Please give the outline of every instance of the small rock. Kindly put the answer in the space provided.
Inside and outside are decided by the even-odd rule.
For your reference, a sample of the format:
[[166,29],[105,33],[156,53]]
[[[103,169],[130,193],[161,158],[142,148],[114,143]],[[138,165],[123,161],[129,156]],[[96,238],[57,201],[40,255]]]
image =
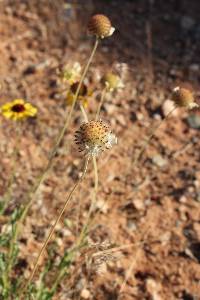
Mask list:
[[197,193],[197,197],[194,199],[198,202],[200,202],[200,191],[198,192]]
[[152,205],[152,200],[150,199],[146,199],[144,202],[145,205],[148,206]]
[[124,116],[125,115],[119,114],[121,115],[117,115],[116,118],[116,119],[119,123],[121,125],[125,127],[127,126],[127,121]]
[[187,203],[187,198],[185,196],[181,196],[179,200],[179,202],[183,203]]
[[160,155],[157,155],[152,158],[152,162],[157,166],[159,167],[163,167],[167,164],[167,160],[165,159]]
[[106,103],[105,105],[104,103],[104,107],[108,114],[114,114],[116,111],[116,106],[115,105]]
[[131,221],[133,220],[128,220],[127,223],[127,227],[132,231],[136,231],[137,230],[137,226],[136,226],[135,222]]
[[151,296],[152,300],[162,300],[162,298],[159,294],[161,288],[159,283],[152,279],[153,278],[148,278],[146,281],[146,287],[147,291]]
[[90,295],[90,291],[87,289],[83,289],[81,292],[81,298],[85,299],[89,299],[91,294]]
[[193,115],[188,116],[187,121],[188,125],[192,128],[195,129],[200,129],[200,116],[196,114],[191,114]]
[[102,199],[98,199],[96,202],[95,207],[97,209],[104,214],[106,214],[108,211],[109,207],[107,202]]
[[[163,104],[162,107],[162,111],[164,116],[167,116],[174,107],[174,103],[170,100],[166,100]],[[174,110],[171,115],[176,116],[178,115],[178,111],[176,110]]]
[[195,20],[189,16],[186,16],[186,15],[182,17],[181,20],[181,25],[182,29],[187,30],[193,29],[192,28],[195,24]]
[[144,119],[144,115],[142,113],[138,112],[137,114],[136,112],[137,119],[138,121],[142,121]]
[[200,66],[197,64],[192,64],[189,66],[189,70],[193,72],[199,72],[200,68]]
[[142,200],[138,199],[134,199],[136,200],[133,200],[133,204],[136,209],[139,210],[143,210],[144,208],[144,202],[143,204]]

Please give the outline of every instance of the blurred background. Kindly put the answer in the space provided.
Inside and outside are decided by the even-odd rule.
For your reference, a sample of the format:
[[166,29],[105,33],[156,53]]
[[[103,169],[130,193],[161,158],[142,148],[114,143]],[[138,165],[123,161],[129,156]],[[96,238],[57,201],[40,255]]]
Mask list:
[[[67,110],[66,95],[61,90],[59,83],[59,70],[70,63],[78,62],[83,66],[91,50],[94,40],[87,33],[87,24],[91,15],[101,13],[108,16],[116,30],[113,36],[101,41],[86,81],[95,92],[88,106],[88,114],[92,117],[96,110],[101,89],[100,80],[105,72],[112,71],[119,74],[125,87],[120,91],[108,96],[103,106],[101,117],[111,125],[119,140],[119,144],[110,153],[104,153],[99,159],[100,184],[96,210],[100,211],[97,222],[93,225],[89,237],[93,243],[103,243],[107,241],[116,246],[135,244],[135,246],[122,251],[116,259],[108,262],[103,274],[88,274],[81,264],[77,276],[70,281],[64,281],[54,299],[65,300],[76,299],[119,300],[141,299],[166,300],[170,299],[195,300],[200,299],[200,162],[199,145],[200,114],[197,109],[189,112],[179,108],[163,125],[156,134],[139,165],[133,167],[133,160],[150,128],[165,117],[171,108],[170,97],[172,89],[179,85],[191,88],[198,103],[200,95],[200,0],[120,0],[84,0],[80,1],[44,0],[1,0],[0,5],[0,77],[2,87],[0,101],[1,105],[15,98],[24,98],[38,107],[38,116],[22,125],[21,147],[12,200],[6,213],[9,216],[15,208],[25,201],[24,195],[42,169],[47,160],[47,155],[62,124]],[[81,169],[82,157],[74,145],[74,132],[83,120],[77,108],[71,127],[61,147],[53,169],[41,189],[26,221],[20,246],[22,264],[16,267],[16,272],[24,273],[26,279],[29,274],[33,263],[57,211],[64,201],[64,197],[78,177]],[[65,216],[65,220],[58,229],[58,256],[75,242],[77,232],[84,222],[89,206],[93,184],[92,166],[89,174]],[[0,179],[0,192],[2,196],[12,167],[10,163],[15,143],[15,126],[2,117],[0,135],[1,174]],[[77,224],[77,215],[81,224]]]

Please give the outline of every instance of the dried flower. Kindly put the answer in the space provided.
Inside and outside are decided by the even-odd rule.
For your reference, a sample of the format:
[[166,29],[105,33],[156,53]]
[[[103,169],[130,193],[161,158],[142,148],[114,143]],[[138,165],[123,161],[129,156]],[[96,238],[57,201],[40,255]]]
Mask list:
[[90,20],[88,25],[88,29],[89,33],[103,39],[103,38],[111,36],[114,33],[115,29],[116,28],[112,27],[111,22],[108,17],[102,14],[97,14],[93,16],[92,16]]
[[100,121],[91,121],[81,125],[80,129],[75,133],[75,141],[79,146],[79,150],[84,151],[86,155],[87,154],[94,156],[98,155],[103,151],[110,148],[115,144],[117,143],[117,139],[115,135],[112,133],[110,129],[104,122]]
[[177,106],[181,107],[185,107],[189,109],[192,109],[199,106],[195,101],[193,93],[188,89],[179,87],[175,87],[172,94],[172,100]]
[[[83,83],[81,86],[78,96],[77,101],[78,101],[85,107],[89,106],[88,105],[88,100],[91,95],[92,95],[92,91],[88,89],[87,85]],[[67,105],[72,105],[73,102],[76,94],[77,89],[79,85],[79,82],[75,82],[70,86],[70,90],[68,91],[66,101],[67,99]]]
[[63,70],[64,71],[61,71],[60,77],[63,82],[68,82],[70,85],[77,81],[79,79],[81,71],[81,66],[79,62],[75,62],[74,64],[70,66],[71,65],[67,65]]
[[9,119],[15,120],[15,121],[24,119],[28,117],[34,117],[37,113],[37,108],[36,108],[29,103],[24,101],[23,99],[15,99],[14,101],[6,103],[1,107],[1,111],[4,116]]
[[109,91],[111,92],[115,90],[120,89],[124,87],[124,85],[121,79],[118,75],[117,75],[113,73],[109,72],[105,74],[102,78],[102,82],[106,87],[108,90]]

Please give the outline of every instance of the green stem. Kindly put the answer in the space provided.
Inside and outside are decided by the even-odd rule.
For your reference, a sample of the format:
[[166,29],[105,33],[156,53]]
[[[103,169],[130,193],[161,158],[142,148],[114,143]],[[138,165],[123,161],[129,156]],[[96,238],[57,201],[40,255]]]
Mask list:
[[7,192],[6,190],[4,197],[3,195],[4,201],[4,202],[0,212],[0,215],[3,215],[10,201],[12,194],[13,188],[13,184],[15,179],[17,163],[17,160],[19,152],[21,136],[21,129],[19,125],[17,123],[16,125],[16,141],[15,148],[13,153],[12,162],[12,170],[8,183]]
[[70,193],[67,197],[64,204],[53,225],[38,255],[33,269],[25,286],[22,290],[19,296],[19,298],[20,300],[24,292],[25,294],[27,290],[27,289],[31,282],[38,267],[40,259],[42,256],[45,250],[55,231],[56,227],[64,213],[68,205],[68,204],[77,188],[82,181],[86,173],[88,165],[89,159],[90,157],[88,156],[85,161],[83,172],[81,176],[74,186]]
[[[96,202],[96,197],[98,189],[98,172],[96,158],[94,155],[93,159],[94,175],[95,179],[94,184],[94,192],[93,197],[89,210],[88,214],[87,219],[84,225],[77,241],[76,245],[72,248],[71,253],[72,256],[71,259],[72,262],[74,258],[78,250],[79,250],[83,243],[88,226],[90,222],[91,216],[95,202]],[[56,277],[55,282],[51,290],[54,294],[58,286],[62,280],[66,272],[66,270],[65,269],[61,269],[58,273]]]
[[86,112],[85,109],[82,104],[80,104],[80,108],[83,115],[84,120],[87,124],[88,120],[88,117]]
[[85,67],[75,94],[72,105],[70,111],[67,115],[65,120],[64,125],[60,131],[54,145],[49,157],[49,160],[46,167],[43,171],[42,173],[37,179],[35,184],[28,193],[27,199],[28,198],[27,202],[24,207],[23,211],[18,221],[17,227],[15,233],[11,242],[11,247],[13,248],[12,244],[15,244],[18,238],[19,232],[24,220],[25,219],[31,205],[34,200],[34,197],[38,190],[41,184],[42,184],[51,168],[53,164],[53,159],[56,153],[66,131],[70,123],[75,106],[82,84],[87,73],[96,51],[99,41],[98,37],[97,39],[96,37],[95,43],[90,56],[87,63]]
[[94,182],[94,190],[93,197],[89,210],[87,217],[87,219],[83,227],[77,242],[77,244],[76,248],[79,248],[83,241],[90,222],[90,220],[94,206],[95,202],[96,203],[98,188],[98,180],[99,182],[98,175],[98,171],[96,158],[97,157],[93,156],[93,160],[94,174],[95,181]]
[[[11,174],[9,181],[7,190],[5,195],[5,199],[1,212],[3,215],[9,203],[12,196],[13,186],[13,184],[15,179],[17,163],[17,160],[19,152],[19,148],[21,136],[21,129],[19,125],[17,123],[16,126],[16,143],[13,155],[12,171]],[[7,257],[7,264],[5,272],[2,277],[3,277],[4,286],[7,291],[9,291],[10,281],[11,280],[9,280],[12,267],[13,257],[14,249],[14,245],[11,244],[10,249],[9,249]],[[13,224],[12,227],[12,238],[14,234],[13,229]]]
[[102,92],[101,95],[100,101],[97,109],[95,120],[98,120],[99,118],[100,113],[101,109],[102,106],[104,101],[107,89],[106,87],[105,87]]

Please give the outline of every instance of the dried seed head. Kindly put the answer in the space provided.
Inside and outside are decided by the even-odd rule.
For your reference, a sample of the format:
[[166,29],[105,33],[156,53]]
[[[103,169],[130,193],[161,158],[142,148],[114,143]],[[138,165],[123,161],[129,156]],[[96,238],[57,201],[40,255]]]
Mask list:
[[115,29],[116,28],[112,27],[111,22],[108,17],[102,14],[98,14],[93,16],[92,16],[88,24],[88,29],[89,33],[103,39],[103,38],[111,36],[115,30]]
[[[89,99],[92,94],[92,90],[90,90],[86,84],[82,83],[81,87],[80,88],[77,100],[79,103],[85,107],[87,107],[89,102]],[[67,104],[68,105],[72,105],[74,101],[76,93],[77,90],[79,85],[79,80],[78,82],[74,82],[70,87],[69,91],[67,93],[67,98],[66,96]]]
[[60,72],[58,69],[58,74],[60,78],[60,81],[63,83],[67,82],[71,85],[75,82],[80,78],[81,70],[81,66],[79,62],[74,62],[76,63],[70,64],[70,63],[65,66],[64,67]]
[[189,89],[179,87],[175,87],[172,94],[172,101],[179,107],[185,107],[189,109],[191,109],[197,107],[198,107],[198,105],[195,101],[193,94]]
[[87,154],[91,155],[96,156],[103,151],[110,148],[115,144],[117,143],[117,139],[116,136],[112,133],[110,129],[106,124],[101,121],[91,121],[87,123],[82,124],[80,128],[75,134],[75,141],[77,145],[78,143],[79,149],[80,151],[84,151],[86,155]]
[[112,92],[113,91],[124,87],[124,85],[119,76],[113,73],[109,72],[105,74],[102,79],[102,83],[106,86],[108,90]]

